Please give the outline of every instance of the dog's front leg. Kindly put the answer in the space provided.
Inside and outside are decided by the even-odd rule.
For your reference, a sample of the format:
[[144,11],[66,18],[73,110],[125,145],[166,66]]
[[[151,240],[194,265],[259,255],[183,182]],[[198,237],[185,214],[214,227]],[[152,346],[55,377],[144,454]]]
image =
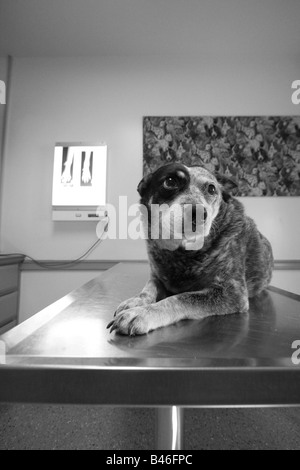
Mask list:
[[151,278],[146,284],[142,291],[139,294],[124,301],[120,304],[115,312],[115,316],[119,315],[120,312],[139,306],[144,306],[156,302],[159,286],[155,279]]
[[176,323],[181,320],[192,319],[201,319],[213,315],[222,315],[240,312],[246,312],[249,307],[247,291],[243,282],[235,281],[230,281],[225,285],[208,288],[198,292],[189,292],[168,297],[158,302],[147,305],[130,308],[119,313],[113,321],[107,326],[122,334],[133,335],[138,335],[147,333],[158,328]]

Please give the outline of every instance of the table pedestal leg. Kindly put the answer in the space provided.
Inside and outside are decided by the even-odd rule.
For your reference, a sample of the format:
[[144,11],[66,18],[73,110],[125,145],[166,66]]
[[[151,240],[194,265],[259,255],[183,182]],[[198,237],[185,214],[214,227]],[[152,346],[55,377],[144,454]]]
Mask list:
[[178,450],[183,449],[184,442],[184,410],[182,407],[174,406],[170,406],[168,407],[160,407],[156,409],[156,449],[161,450]]

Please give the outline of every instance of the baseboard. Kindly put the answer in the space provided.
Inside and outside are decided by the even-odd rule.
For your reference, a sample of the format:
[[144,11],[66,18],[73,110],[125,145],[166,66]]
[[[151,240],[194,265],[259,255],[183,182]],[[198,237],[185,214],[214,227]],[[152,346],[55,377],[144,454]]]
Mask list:
[[300,260],[275,260],[274,263],[274,269],[277,270],[300,270]]

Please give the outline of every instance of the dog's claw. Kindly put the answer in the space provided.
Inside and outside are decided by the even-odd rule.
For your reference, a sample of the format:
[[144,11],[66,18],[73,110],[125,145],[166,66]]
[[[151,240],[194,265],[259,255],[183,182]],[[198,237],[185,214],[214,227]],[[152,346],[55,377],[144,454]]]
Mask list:
[[108,329],[113,325],[115,320],[113,320],[109,322],[106,327]]
[[115,330],[117,329],[117,325],[115,324],[113,324],[110,330],[110,334],[111,333]]

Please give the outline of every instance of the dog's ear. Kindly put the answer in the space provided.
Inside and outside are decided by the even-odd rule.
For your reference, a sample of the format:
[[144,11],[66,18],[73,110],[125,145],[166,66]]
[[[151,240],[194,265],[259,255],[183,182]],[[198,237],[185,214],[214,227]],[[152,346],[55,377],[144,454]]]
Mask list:
[[218,182],[221,184],[222,188],[222,193],[224,201],[227,202],[231,196],[230,195],[238,186],[237,182],[233,179],[219,173],[215,173],[215,176]]
[[141,196],[141,200],[144,200],[146,196],[147,192],[147,190],[149,187],[152,176],[152,174],[150,174],[143,177],[143,178],[139,183],[137,187],[137,190],[140,196]]

